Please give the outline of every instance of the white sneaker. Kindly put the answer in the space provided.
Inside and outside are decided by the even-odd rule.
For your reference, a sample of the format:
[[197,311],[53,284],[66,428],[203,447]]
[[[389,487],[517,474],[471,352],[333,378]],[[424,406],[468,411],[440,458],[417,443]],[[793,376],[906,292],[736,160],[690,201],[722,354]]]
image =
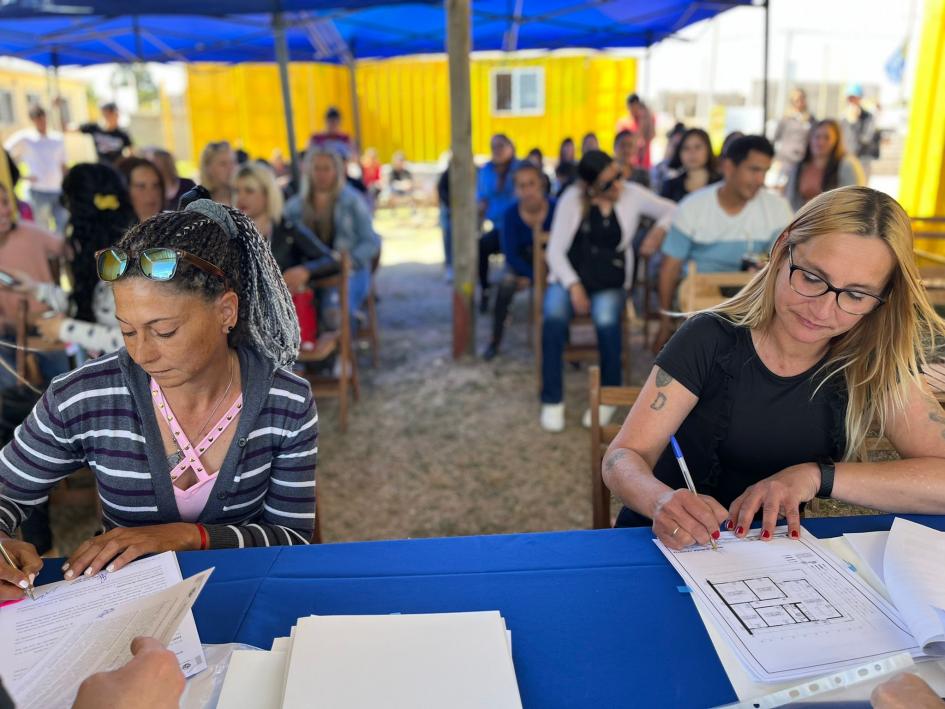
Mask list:
[[[599,415],[600,425],[603,426],[609,424],[615,414],[617,407],[609,405],[599,405]],[[582,426],[589,429],[591,426],[591,412],[589,408],[584,413],[582,419]]]
[[564,430],[565,426],[565,417],[564,419],[565,406],[563,402],[555,404],[542,404],[540,420],[541,427],[545,430],[551,432],[560,432]]

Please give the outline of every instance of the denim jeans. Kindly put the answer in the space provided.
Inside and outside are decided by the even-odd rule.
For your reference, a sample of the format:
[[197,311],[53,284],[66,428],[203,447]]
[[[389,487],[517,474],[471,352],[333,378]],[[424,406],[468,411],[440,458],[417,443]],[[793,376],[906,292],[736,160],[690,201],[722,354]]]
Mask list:
[[439,222],[442,233],[443,241],[445,264],[448,268],[452,266],[452,248],[450,211],[448,207],[441,206],[439,212]]
[[[337,287],[317,289],[316,298],[318,305],[318,312],[319,330],[340,330],[340,324],[339,313],[340,293]],[[352,327],[356,327],[354,313],[362,308],[370,291],[371,281],[371,269],[369,265],[351,272],[348,283],[349,289],[349,317],[352,323]]]
[[[30,193],[30,202],[33,208],[35,223],[45,229],[51,229],[58,233],[63,235],[68,217],[68,212],[60,202],[60,192],[49,192],[33,189]],[[54,221],[55,227],[50,226],[50,217]]]
[[[563,351],[568,339],[569,326],[574,314],[568,291],[557,282],[548,285],[543,304],[542,351],[542,386],[541,403],[559,403],[563,401]],[[622,315],[625,299],[624,289],[610,289],[590,294],[592,320],[595,326],[600,357],[601,383],[605,386],[621,386]]]

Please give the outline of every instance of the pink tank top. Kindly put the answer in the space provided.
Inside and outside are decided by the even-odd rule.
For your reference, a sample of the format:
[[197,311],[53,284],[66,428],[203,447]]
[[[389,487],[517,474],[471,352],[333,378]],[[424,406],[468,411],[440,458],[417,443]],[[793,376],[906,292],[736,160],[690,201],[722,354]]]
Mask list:
[[[177,420],[157,383],[151,379],[151,392],[160,413],[164,418],[180,450],[182,457],[170,473],[178,509],[182,520],[191,523],[197,520],[205,507],[210,495],[217,473],[209,474],[201,460],[201,456],[228,427],[236,417],[242,407],[243,399],[241,394],[231,407],[211,429],[201,442],[195,448],[190,442]],[[197,478],[197,482],[185,490],[173,484],[188,469],[192,469]]]

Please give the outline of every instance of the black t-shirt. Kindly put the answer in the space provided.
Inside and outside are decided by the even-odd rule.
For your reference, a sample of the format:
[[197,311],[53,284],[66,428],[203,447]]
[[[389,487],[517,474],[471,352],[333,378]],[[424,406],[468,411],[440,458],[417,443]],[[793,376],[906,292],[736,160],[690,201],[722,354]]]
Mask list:
[[130,136],[122,129],[107,130],[95,123],[89,123],[81,126],[80,131],[92,136],[99,162],[108,163],[113,163],[120,159],[125,148],[133,145]]
[[[670,340],[655,360],[657,365],[700,399],[682,424],[676,435],[699,493],[710,495],[727,508],[747,487],[790,466],[827,457],[838,460],[843,449],[842,409],[838,402],[836,376],[818,388],[823,375],[818,373],[823,361],[796,377],[781,377],[771,372],[757,355],[748,328],[738,327],[718,315],[701,314],[691,317]],[[654,467],[655,477],[675,489],[687,487],[669,445]],[[621,514],[623,525],[649,524],[649,520],[626,510]]]

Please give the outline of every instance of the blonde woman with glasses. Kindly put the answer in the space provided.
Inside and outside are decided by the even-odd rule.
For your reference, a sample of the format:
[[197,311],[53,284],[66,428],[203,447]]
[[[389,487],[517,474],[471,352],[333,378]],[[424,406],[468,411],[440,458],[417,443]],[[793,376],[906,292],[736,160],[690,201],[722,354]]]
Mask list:
[[[735,297],[709,311],[693,315],[662,351],[638,399],[606,455],[602,472],[606,484],[624,503],[617,526],[652,526],[657,537],[674,550],[717,537],[724,526],[742,537],[760,512],[762,540],[772,539],[779,516],[786,519],[790,537],[800,537],[799,507],[815,497],[828,497],[889,512],[945,514],[945,414],[920,375],[932,343],[941,344],[945,325],[928,302],[914,261],[912,232],[908,216],[893,198],[865,187],[849,186],[824,193],[809,201],[774,243],[769,264]],[[886,436],[902,459],[869,463],[865,439],[870,431]],[[688,492],[668,442],[675,433],[700,495]]]

